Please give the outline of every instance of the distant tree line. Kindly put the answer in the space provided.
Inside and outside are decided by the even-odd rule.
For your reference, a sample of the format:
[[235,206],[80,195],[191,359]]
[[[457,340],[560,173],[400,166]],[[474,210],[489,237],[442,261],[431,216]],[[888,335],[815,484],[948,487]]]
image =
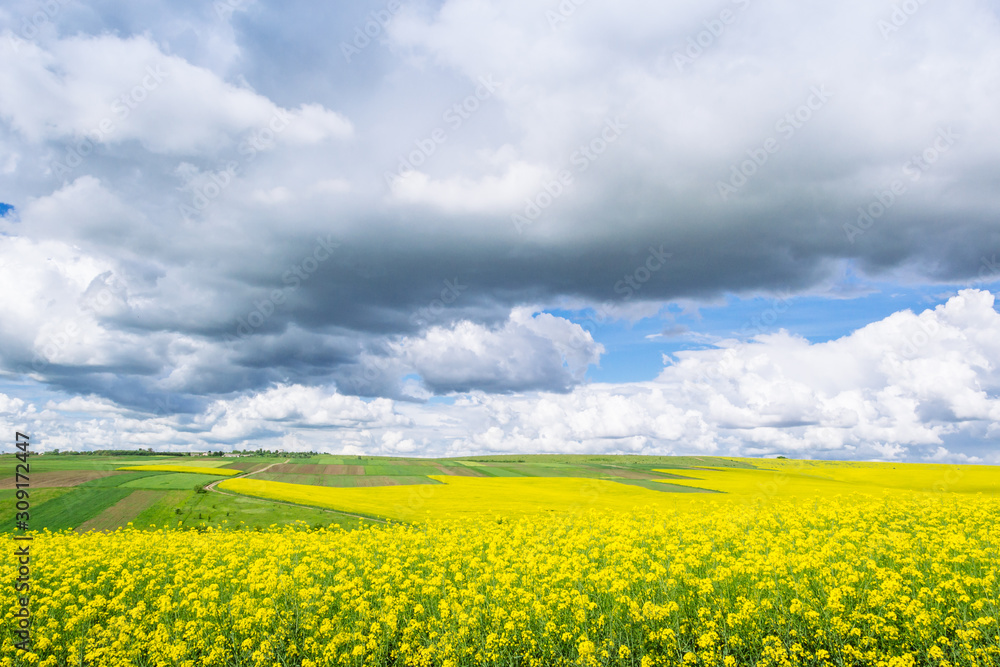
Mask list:
[[289,452],[282,450],[271,450],[258,449],[254,450],[234,450],[228,453],[216,452],[210,452],[210,455],[215,456],[235,455],[263,457],[292,458],[308,458],[319,455],[317,452]]
[[55,449],[47,453],[53,455],[66,455],[77,456],[82,455],[105,456],[175,456],[180,457],[190,455],[187,453],[165,452],[158,452],[148,447],[148,449],[121,450],[115,449],[84,451],[77,451],[71,450],[63,451],[59,449]]
[[[70,455],[77,456],[81,455],[102,456],[162,456],[185,457],[202,454],[201,452],[181,452],[155,451],[151,448],[130,450],[116,449],[81,451],[53,449],[45,454],[54,455]],[[315,452],[288,452],[281,450],[270,450],[259,449],[255,450],[234,450],[229,452],[219,451],[210,451],[203,454],[214,457],[252,456],[266,458],[308,458],[319,455]]]

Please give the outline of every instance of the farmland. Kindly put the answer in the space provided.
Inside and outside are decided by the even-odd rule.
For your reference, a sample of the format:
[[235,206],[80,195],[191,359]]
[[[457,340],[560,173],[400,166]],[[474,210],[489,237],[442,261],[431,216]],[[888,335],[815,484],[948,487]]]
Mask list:
[[[1000,665],[1000,531],[1000,475],[995,467],[652,457],[494,457],[431,461],[317,456],[312,459],[226,462],[250,473],[227,477],[145,470],[85,480],[71,488],[38,488],[32,522],[63,531],[36,535],[35,629],[37,664],[138,665],[514,665],[841,666]],[[165,481],[173,477],[219,481],[216,489],[173,488]],[[5,635],[0,664],[16,664],[11,635]],[[392,484],[326,483],[344,478],[391,480]],[[5,570],[0,585],[9,589],[13,570]]]
[[[428,475],[438,485],[422,487],[327,488],[310,484],[291,484],[262,477],[225,480],[219,489],[253,496],[409,522],[452,516],[516,516],[595,509],[630,510],[640,506],[670,509],[689,507],[697,510],[719,504],[787,496],[826,497],[841,494],[862,494],[873,497],[896,491],[931,491],[937,484],[954,493],[985,493],[1000,496],[1000,476],[995,468],[983,466],[952,467],[939,465],[901,466],[890,464],[851,466],[758,461],[754,468],[749,460],[731,460],[727,467],[651,468],[651,476],[645,479],[639,469],[624,471],[607,468],[608,475],[572,476],[554,464],[545,469],[540,462],[525,466],[505,465],[490,470],[509,473],[480,478],[443,475]],[[571,467],[574,475],[598,470]],[[688,492],[691,497],[677,498],[677,492]],[[549,475],[526,476],[527,471]],[[625,477],[626,472],[635,472],[637,477]]]
[[118,469],[120,471],[142,471],[165,472],[171,472],[191,474],[200,474],[226,476],[237,474],[239,471],[220,467],[198,466],[158,465],[139,465],[137,466],[124,466]]
[[[733,460],[690,457],[489,456],[458,459],[419,459],[318,455],[287,460],[280,457],[124,457],[73,455],[47,455],[32,459],[33,527],[112,530],[132,524],[145,527],[168,525],[181,528],[234,527],[266,528],[265,517],[279,526],[301,520],[311,525],[356,525],[360,516],[410,520],[432,486],[444,497],[455,490],[445,486],[471,479],[538,479],[591,480],[621,496],[643,489],[657,493],[685,493],[705,491],[673,482],[709,463],[719,468],[749,468],[752,464]],[[379,501],[339,506],[315,496],[318,488],[356,492],[393,494],[391,504],[415,508],[408,512],[380,511]],[[238,493],[230,484],[245,489],[250,482],[257,487],[268,488],[299,487],[281,497],[266,493]],[[13,477],[0,479],[0,498],[13,496]],[[67,497],[60,502],[39,494],[48,487]],[[114,505],[119,508],[93,523],[87,523]],[[13,457],[0,457],[9,470],[13,468]],[[209,485],[209,500],[196,490]],[[211,483],[234,477],[216,490]],[[124,499],[134,491],[144,491],[131,501]],[[302,506],[297,508],[269,501],[289,502]],[[3,524],[0,530],[11,531],[10,524]]]
[[[826,495],[930,490],[943,484],[948,492],[999,494],[997,469],[980,466],[866,464],[697,457],[590,456],[490,456],[455,459],[414,459],[319,455],[303,458],[142,457],[39,456],[32,461],[33,527],[112,530],[130,523],[147,528],[167,525],[184,528],[263,527],[304,521],[310,525],[355,525],[365,517],[411,522],[433,517],[486,514],[519,515],[593,509],[627,510],[642,506],[668,508],[701,507],[749,496]],[[13,496],[11,477],[0,484],[0,498]],[[125,500],[132,492],[140,492],[134,500]],[[2,457],[11,468],[13,458]]]

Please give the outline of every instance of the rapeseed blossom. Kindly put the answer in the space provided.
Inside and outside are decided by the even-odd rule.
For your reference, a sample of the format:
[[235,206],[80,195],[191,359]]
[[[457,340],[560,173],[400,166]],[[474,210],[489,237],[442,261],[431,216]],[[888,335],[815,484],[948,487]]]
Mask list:
[[[940,667],[1000,665],[1000,584],[1000,500],[987,495],[896,493],[772,499],[765,503],[714,499],[692,512],[689,497],[675,508],[597,509],[505,517],[430,518],[418,524],[391,524],[348,531],[290,526],[262,531],[119,530],[111,533],[36,533],[33,543],[33,651],[17,652],[11,630],[13,604],[5,604],[0,665],[189,666],[465,665],[804,666]],[[15,573],[4,567],[0,587],[10,597]]]

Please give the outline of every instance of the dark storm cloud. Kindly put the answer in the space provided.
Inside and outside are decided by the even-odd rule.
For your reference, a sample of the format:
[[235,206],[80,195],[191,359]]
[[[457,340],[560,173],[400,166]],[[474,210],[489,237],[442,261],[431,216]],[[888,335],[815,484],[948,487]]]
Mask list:
[[[1000,248],[1000,149],[993,127],[1000,96],[981,82],[995,80],[1000,31],[995,17],[970,3],[924,7],[896,31],[879,28],[890,12],[859,2],[808,8],[788,2],[728,2],[739,18],[718,35],[701,35],[719,13],[694,2],[583,8],[553,25],[538,3],[476,3],[457,0],[436,4],[328,6],[258,2],[143,4],[97,2],[68,4],[32,37],[4,55],[6,93],[0,93],[0,142],[11,166],[0,177],[24,221],[3,231],[38,243],[66,243],[65,262],[79,262],[78,270],[42,274],[33,335],[7,334],[4,366],[21,373],[54,335],[44,323],[80,320],[78,340],[59,347],[36,379],[73,392],[99,394],[139,408],[161,393],[192,401],[273,386],[335,382],[344,392],[421,399],[426,392],[569,390],[583,379],[564,362],[562,333],[528,334],[510,325],[513,307],[547,307],[567,299],[588,304],[718,298],[719,294],[804,290],[831,278],[846,259],[871,275],[902,273],[920,280],[969,280],[980,270],[982,253]],[[491,351],[452,368],[429,345],[458,343],[440,334],[467,322],[475,344],[501,336]],[[166,74],[125,119],[111,111],[158,63]],[[56,168],[104,118],[116,125],[66,172]],[[11,36],[35,5],[22,1],[5,10]],[[125,75],[122,54],[135,54],[136,72]],[[404,388],[406,374],[420,375],[422,389]],[[51,87],[41,94],[33,82],[50,74]],[[33,250],[41,263],[52,253],[40,245]],[[505,367],[505,356],[528,361]]]

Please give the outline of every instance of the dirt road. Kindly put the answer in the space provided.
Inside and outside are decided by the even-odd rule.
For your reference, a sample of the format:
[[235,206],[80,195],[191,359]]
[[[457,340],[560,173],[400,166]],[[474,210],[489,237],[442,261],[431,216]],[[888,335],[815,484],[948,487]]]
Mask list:
[[291,463],[289,458],[284,461],[271,464],[259,470],[253,472],[249,472],[214,481],[204,487],[206,491],[213,492],[228,496],[244,498],[253,498],[257,500],[296,507],[307,507],[329,513],[351,517],[359,519],[381,523],[388,523],[386,520],[373,517],[369,517],[321,507],[309,506],[288,502],[230,493],[216,488],[219,483],[228,479],[234,479],[242,477],[247,477],[264,472],[276,465]]

